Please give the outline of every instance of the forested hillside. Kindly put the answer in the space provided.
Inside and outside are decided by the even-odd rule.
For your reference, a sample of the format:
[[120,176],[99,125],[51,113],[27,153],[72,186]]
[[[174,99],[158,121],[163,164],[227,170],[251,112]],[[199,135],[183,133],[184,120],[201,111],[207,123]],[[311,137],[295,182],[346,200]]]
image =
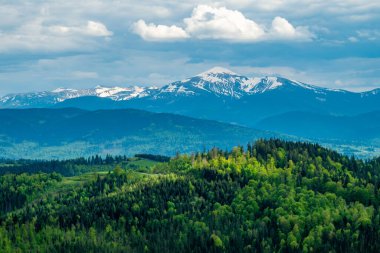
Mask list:
[[[18,174],[6,174],[0,177],[1,186],[0,197],[0,252],[306,252],[380,252],[380,215],[379,211],[380,159],[365,161],[347,157],[314,144],[287,142],[276,140],[260,141],[246,147],[237,147],[230,151],[215,149],[191,155],[178,155],[167,162],[159,159],[147,167],[148,155],[130,160],[112,161],[112,171],[99,173],[93,172],[73,177],[65,177],[55,172],[41,172],[29,171],[30,167],[25,166]],[[129,162],[134,162],[136,166],[127,166]],[[72,183],[78,179],[82,183]],[[90,163],[84,166],[94,166]],[[97,166],[107,166],[103,163]]]
[[0,118],[2,122],[0,126],[0,157],[16,159],[23,158],[36,159],[66,159],[99,154],[104,156],[108,154],[119,155],[133,155],[137,153],[152,153],[171,156],[179,152],[187,153],[199,151],[217,146],[223,149],[261,138],[283,137],[281,135],[268,132],[215,121],[197,119],[174,114],[158,113],[132,109],[88,111],[72,108],[48,109],[0,110]]

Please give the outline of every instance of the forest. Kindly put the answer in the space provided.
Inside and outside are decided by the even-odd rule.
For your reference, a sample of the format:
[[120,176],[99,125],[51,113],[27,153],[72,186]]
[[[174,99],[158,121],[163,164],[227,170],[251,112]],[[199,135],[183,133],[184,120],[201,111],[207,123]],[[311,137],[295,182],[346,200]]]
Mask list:
[[0,160],[0,252],[8,253],[21,252],[178,252],[380,252],[380,158],[365,160],[345,156],[316,144],[273,140],[259,140],[244,147],[240,146],[228,151],[215,148],[192,154],[178,154],[171,158],[141,153],[131,158],[121,156],[93,157],[59,161]]

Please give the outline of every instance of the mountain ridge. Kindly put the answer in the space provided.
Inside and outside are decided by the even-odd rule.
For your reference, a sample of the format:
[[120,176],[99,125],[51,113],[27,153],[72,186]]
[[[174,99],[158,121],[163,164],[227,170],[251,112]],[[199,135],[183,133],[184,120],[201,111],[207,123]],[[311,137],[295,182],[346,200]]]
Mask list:
[[[199,119],[213,120],[255,129],[270,130],[286,135],[293,134],[300,138],[304,138],[321,143],[343,144],[353,146],[359,144],[366,148],[376,147],[374,154],[380,154],[380,143],[376,135],[363,138],[366,134],[366,128],[355,128],[364,131],[348,132],[349,140],[342,133],[346,132],[347,123],[337,120],[335,116],[350,117],[375,111],[380,111],[380,89],[364,92],[352,92],[343,90],[324,88],[280,77],[249,78],[221,68],[215,68],[190,78],[172,83],[162,87],[141,88],[137,87],[128,88],[116,87],[110,88],[99,86],[90,91],[88,90],[82,91],[83,96],[73,95],[79,90],[58,88],[54,92],[37,94],[22,94],[20,99],[8,97],[6,103],[0,103],[0,107],[31,108],[68,108],[73,107],[91,111],[102,110],[126,109],[130,108],[159,113],[167,113],[181,115]],[[377,117],[366,117],[366,125],[377,125]],[[302,122],[294,116],[293,112],[304,111]],[[57,94],[69,97],[57,103]],[[323,125],[318,122],[326,119],[335,124]],[[297,128],[308,128],[310,132],[293,131]],[[329,126],[335,131],[333,136],[325,126]],[[271,126],[268,122],[283,126],[280,128]],[[320,120],[313,120],[313,114]],[[293,122],[299,122],[298,126]],[[322,126],[324,131],[319,130]]]
[[0,157],[11,158],[72,158],[80,156],[103,155],[109,154],[132,155],[139,153],[151,153],[165,155],[175,155],[176,151],[189,152],[194,152],[213,147],[230,148],[237,145],[244,145],[249,142],[261,138],[273,138],[283,136],[265,131],[252,129],[215,121],[198,119],[185,116],[166,113],[157,113],[134,109],[102,110],[91,111],[74,108],[51,109],[43,108],[33,108],[29,109],[0,109],[0,114],[3,124],[0,124]]
[[359,94],[363,97],[366,97],[379,94],[380,88],[369,91],[361,92],[355,92],[339,89],[333,89],[316,86],[278,76],[252,77],[241,75],[224,68],[219,67],[215,67],[207,71],[181,81],[176,81],[158,88],[154,86],[147,87],[143,86],[132,86],[122,87],[118,86],[110,87],[99,85],[93,88],[86,89],[58,88],[51,91],[46,91],[8,94],[0,98],[0,108],[21,108],[46,107],[60,103],[66,100],[89,96],[94,96],[102,98],[108,98],[115,101],[123,101],[140,99],[146,97],[153,99],[160,99],[169,96],[175,97],[182,96],[198,96],[211,95],[223,98],[239,99],[257,94],[261,94],[275,90],[282,89],[302,89],[311,91],[317,94],[321,94],[331,92],[340,92],[352,94]]

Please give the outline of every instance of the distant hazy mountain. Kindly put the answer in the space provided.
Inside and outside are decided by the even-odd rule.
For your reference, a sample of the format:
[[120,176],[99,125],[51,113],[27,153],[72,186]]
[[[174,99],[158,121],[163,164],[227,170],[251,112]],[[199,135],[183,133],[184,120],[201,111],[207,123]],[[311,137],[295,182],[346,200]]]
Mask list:
[[90,110],[124,108],[133,108],[159,112],[173,113],[200,118],[217,120],[249,126],[254,126],[260,121],[268,117],[294,111],[305,111],[333,115],[352,115],[380,110],[380,89],[367,92],[357,93],[341,90],[323,88],[280,77],[271,77],[251,78],[237,74],[229,70],[221,68],[214,68],[194,77],[172,83],[159,88],[134,87],[124,88],[117,87],[109,88],[99,86],[93,89],[82,90],[66,89],[61,88],[51,92],[44,92],[8,95],[0,99],[0,108],[20,108],[75,107]]
[[75,98],[96,96],[94,97],[113,99],[111,100],[118,101],[127,100],[135,98],[139,98],[150,95],[151,92],[158,88],[152,87],[139,87],[135,86],[122,88],[123,87],[108,87],[96,86],[95,88],[82,90],[74,89],[58,88],[52,91],[35,92],[30,93],[10,94],[0,98],[0,107],[5,108],[32,108],[36,107],[41,108],[48,107],[55,104],[60,103],[66,100]]
[[196,119],[178,115],[168,114],[160,114],[131,109],[121,110],[109,110],[87,111],[79,109],[69,108],[65,109],[25,109],[21,110],[9,109],[0,109],[0,157],[17,158],[61,158],[84,156],[99,154],[123,154],[132,155],[138,153],[154,153],[166,155],[172,155],[177,152],[193,152],[216,146],[223,148],[230,148],[239,144],[245,145],[250,141],[260,138],[276,137],[280,136],[271,133],[213,121]]
[[[294,135],[316,141],[335,144],[354,145],[363,145],[372,149],[375,144],[373,154],[380,154],[380,143],[378,135],[380,129],[375,127],[379,122],[378,117],[368,114],[380,110],[380,89],[364,92],[352,92],[343,90],[323,88],[280,77],[247,77],[222,68],[214,68],[195,76],[160,87],[114,87],[108,88],[99,86],[93,89],[81,90],[60,88],[50,92],[43,92],[9,95],[0,98],[0,108],[79,108],[92,111],[102,109],[106,110],[132,108],[156,112],[173,113],[201,119],[213,120]],[[367,127],[356,127],[358,122],[363,122]],[[369,115],[361,118],[360,114]]]
[[272,131],[285,133],[306,138],[311,138],[323,140],[365,141],[380,140],[380,111],[367,113],[353,116],[343,116],[329,115],[306,112],[291,112],[267,118],[258,123],[257,127]]

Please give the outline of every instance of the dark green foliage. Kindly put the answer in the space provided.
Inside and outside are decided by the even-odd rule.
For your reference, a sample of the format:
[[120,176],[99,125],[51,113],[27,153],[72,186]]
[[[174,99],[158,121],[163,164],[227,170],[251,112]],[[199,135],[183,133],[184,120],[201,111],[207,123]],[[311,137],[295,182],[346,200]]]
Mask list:
[[57,174],[44,174],[24,175],[12,185],[12,178],[19,177],[14,175],[4,175],[2,181],[14,188],[14,192],[25,192],[18,181],[31,182],[26,185],[50,185],[51,187],[40,186],[51,194],[36,196],[34,192],[26,194],[26,200],[9,209],[5,209],[0,228],[0,252],[380,252],[379,178],[380,174],[380,159],[365,161],[347,157],[313,144],[288,142],[271,140],[248,145],[246,150],[242,147],[236,147],[230,153],[214,148],[209,151],[192,155],[178,155],[166,163],[157,164],[147,172],[141,173],[117,166],[109,173],[70,190],[57,192],[49,189],[61,184]]
[[148,159],[153,161],[162,162],[168,162],[170,159],[170,157],[166,156],[159,155],[147,154],[136,154],[135,157],[139,158]]
[[25,173],[23,172],[32,173],[43,172],[47,173],[56,172],[61,174],[65,176],[72,176],[82,174],[87,172],[105,170],[109,170],[113,168],[116,164],[125,163],[129,160],[126,156],[115,156],[107,155],[104,157],[97,155],[87,158],[81,158],[66,160],[52,160],[48,161],[42,160],[18,160],[14,161],[10,160],[0,160],[0,174],[13,173]]
[[28,201],[32,200],[35,196],[44,192],[50,187],[56,184],[62,180],[62,176],[54,172],[50,174],[44,174],[44,173],[29,175],[25,173],[18,175],[12,174],[8,174],[0,177],[0,216],[8,212],[12,211],[25,205]]

